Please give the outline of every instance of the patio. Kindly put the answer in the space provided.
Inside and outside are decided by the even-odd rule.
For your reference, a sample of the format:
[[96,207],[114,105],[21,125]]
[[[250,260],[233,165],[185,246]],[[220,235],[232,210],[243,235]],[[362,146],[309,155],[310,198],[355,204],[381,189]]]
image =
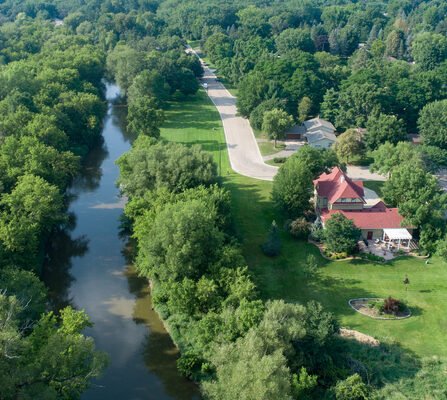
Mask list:
[[380,257],[384,258],[386,260],[391,260],[397,256],[402,254],[402,252],[408,254],[414,250],[418,248],[418,247],[414,240],[410,241],[409,246],[399,246],[391,242],[382,240],[367,240],[368,245],[366,245],[364,241],[359,242],[359,247],[361,252],[373,254]]

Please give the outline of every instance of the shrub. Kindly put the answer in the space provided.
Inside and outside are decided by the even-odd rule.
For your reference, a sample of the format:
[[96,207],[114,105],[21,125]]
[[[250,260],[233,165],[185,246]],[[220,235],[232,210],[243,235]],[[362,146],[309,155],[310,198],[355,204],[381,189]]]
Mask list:
[[370,391],[367,385],[363,381],[360,375],[356,374],[349,376],[347,379],[337,382],[335,389],[335,398],[338,400],[368,400],[370,397]]
[[183,353],[177,361],[177,367],[180,373],[187,378],[192,379],[198,375],[202,369],[202,364],[204,360],[200,356],[190,351],[186,351],[188,352]]
[[300,217],[291,222],[289,226],[289,231],[291,235],[297,238],[302,239],[307,239],[310,233],[310,224],[305,218],[301,217]]
[[273,157],[273,162],[279,164],[285,163],[287,159],[287,157],[275,157],[274,159]]
[[404,304],[400,301],[390,296],[388,298],[384,299],[382,309],[384,313],[396,315],[399,311],[401,311],[405,308]]
[[280,254],[281,244],[278,229],[276,222],[277,221],[273,221],[270,228],[266,242],[262,245],[262,249],[265,255],[272,257],[278,256]]
[[374,254],[368,253],[362,253],[361,256],[361,258],[374,262],[378,262],[382,263],[386,261],[384,257],[378,256]]

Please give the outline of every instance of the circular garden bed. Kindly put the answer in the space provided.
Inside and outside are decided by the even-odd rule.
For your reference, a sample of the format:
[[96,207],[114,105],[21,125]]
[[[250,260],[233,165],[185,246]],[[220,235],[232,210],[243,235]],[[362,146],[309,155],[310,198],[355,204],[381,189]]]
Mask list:
[[351,308],[362,314],[375,319],[386,320],[398,320],[407,318],[411,316],[411,310],[402,302],[390,297],[388,298],[362,298],[352,299],[348,302]]

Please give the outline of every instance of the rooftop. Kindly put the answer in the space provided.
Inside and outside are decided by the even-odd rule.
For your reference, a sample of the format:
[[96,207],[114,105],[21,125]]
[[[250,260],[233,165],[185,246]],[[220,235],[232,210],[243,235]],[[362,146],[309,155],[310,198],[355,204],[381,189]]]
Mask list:
[[326,197],[331,204],[341,198],[360,199],[364,202],[364,190],[362,181],[356,181],[352,180],[338,167],[334,167],[329,174],[323,173],[318,179],[314,180],[314,185],[316,188],[318,196]]
[[334,131],[336,130],[332,123],[318,117],[305,121],[304,121],[303,125],[305,126],[306,130],[309,130],[314,129],[320,127],[326,127]]
[[335,134],[326,132],[321,130],[316,130],[318,131],[309,132],[304,135],[309,143],[314,143],[323,139],[327,139],[332,141],[335,142],[336,138]]
[[321,218],[324,224],[334,213],[342,213],[347,218],[353,221],[356,226],[361,229],[397,229],[402,228],[403,217],[399,213],[397,208],[387,208],[383,202],[380,202],[372,207],[357,211],[335,210],[322,210],[321,214]]

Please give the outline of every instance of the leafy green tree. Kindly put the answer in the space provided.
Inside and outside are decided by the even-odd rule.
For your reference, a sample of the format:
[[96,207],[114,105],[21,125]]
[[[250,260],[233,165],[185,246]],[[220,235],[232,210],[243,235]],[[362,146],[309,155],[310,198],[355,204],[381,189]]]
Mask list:
[[11,136],[6,138],[3,144],[0,148],[0,167],[4,172],[3,182],[9,189],[15,184],[19,176],[26,174],[31,174],[44,178],[48,183],[56,185],[63,190],[67,184],[76,174],[79,168],[79,158],[70,152],[59,152],[55,148],[42,144],[37,138],[25,136],[19,139],[14,136]]
[[14,296],[6,296],[0,293],[0,318],[2,322],[2,328],[0,338],[0,396],[6,400],[20,398],[73,399],[79,399],[83,391],[89,387],[92,378],[98,377],[107,364],[107,359],[106,355],[95,350],[93,338],[83,336],[82,332],[86,327],[91,325],[85,312],[66,308],[61,310],[60,317],[56,317],[53,313],[44,314],[33,327],[31,334],[27,334],[26,325],[18,317],[26,306]]
[[262,101],[258,106],[256,106],[250,114],[250,123],[253,129],[261,130],[263,122],[264,114],[268,111],[275,109],[285,109],[285,102],[281,99],[275,97],[273,98]]
[[127,93],[128,88],[130,87],[134,79],[145,67],[145,54],[136,50],[125,44],[119,44],[107,55],[107,68],[112,77],[114,77],[116,81],[123,93]]
[[301,99],[301,100],[298,105],[298,122],[302,123],[306,120],[307,120],[311,112],[313,106],[312,103],[311,99],[306,96]]
[[406,134],[404,122],[396,117],[395,115],[389,115],[381,113],[379,114],[373,114],[369,116],[366,125],[365,141],[369,149],[373,150],[377,148],[383,143],[388,142],[395,144],[401,141],[406,141]]
[[212,184],[217,178],[217,167],[210,154],[201,150],[200,146],[194,146],[188,147],[182,144],[157,142],[152,138],[145,136],[138,136],[131,150],[120,157],[117,162],[120,168],[120,176],[118,182],[122,191],[129,196],[143,196],[146,191],[158,188],[164,188],[177,193],[196,186]]
[[19,321],[28,322],[34,321],[39,319],[41,315],[45,310],[46,290],[45,286],[33,272],[22,270],[13,266],[8,266],[1,269],[0,278],[0,292],[4,292],[7,296],[14,296],[22,305],[18,311],[16,316]]
[[346,380],[339,381],[335,387],[335,396],[337,400],[370,400],[370,390],[367,385],[363,381],[359,374],[354,374],[345,379]]
[[338,114],[339,102],[339,94],[335,91],[336,90],[332,88],[327,90],[323,97],[323,101],[321,104],[321,116],[327,120],[335,123]]
[[302,159],[295,157],[290,157],[280,168],[274,179],[272,194],[273,199],[278,206],[292,217],[302,216],[305,212],[311,208],[310,200],[313,193],[313,188],[312,183],[313,177],[312,172]]
[[228,36],[221,32],[217,32],[212,35],[208,37],[204,45],[204,50],[212,62],[218,65],[224,60],[233,57],[233,45],[231,40]]
[[365,151],[365,147],[360,132],[356,129],[349,129],[338,137],[334,147],[335,152],[337,156],[340,161],[348,163],[355,158],[362,157]]
[[303,146],[291,157],[297,158],[303,162],[311,172],[314,179],[320,176],[322,173],[327,172],[332,169],[332,167],[339,165],[339,161],[335,152],[331,149],[325,149],[317,148],[310,146]]
[[433,69],[442,62],[447,59],[447,39],[443,34],[428,32],[422,32],[415,37],[412,44],[412,50],[411,52],[417,66],[424,70],[429,70]]
[[265,112],[264,114],[262,127],[263,131],[267,133],[269,138],[274,140],[274,144],[275,148],[278,139],[283,139],[285,132],[293,123],[293,118],[288,114],[284,111],[279,109],[275,109]]
[[425,144],[430,145],[437,146],[443,149],[447,149],[447,100],[442,100],[427,104],[421,111],[418,121],[419,129],[423,140]]
[[393,169],[391,177],[385,183],[383,187],[384,200],[389,204],[398,206],[400,214],[404,216],[406,222],[419,227],[433,219],[437,218],[441,218],[447,205],[447,201],[446,194],[442,192],[437,180],[433,175],[427,172],[420,166],[407,162]]
[[418,150],[415,146],[408,142],[398,142],[396,145],[386,142],[373,151],[372,154],[374,161],[371,167],[371,171],[376,171],[384,175],[392,175],[394,169],[404,163],[410,163],[414,166],[422,166],[423,164]]
[[264,254],[270,257],[274,257],[279,255],[281,250],[281,243],[279,235],[279,233],[277,225],[275,221],[273,221],[269,230],[268,236],[266,241],[262,246],[262,250]]
[[239,85],[239,94],[237,98],[237,108],[239,113],[244,117],[248,117],[250,114],[257,106],[270,97],[269,84],[266,78],[259,72],[251,72],[242,79]]
[[31,175],[24,175],[19,179],[17,184],[11,193],[3,195],[0,201],[0,239],[7,250],[29,256],[35,256],[41,239],[44,236],[53,228],[55,224],[62,222],[65,218],[63,214],[63,202],[62,197],[57,188],[49,184],[42,178]]
[[290,372],[288,368],[286,359],[279,349],[271,353],[266,353],[264,341],[256,335],[256,331],[251,331],[244,338],[238,339],[235,343],[222,346],[213,354],[212,361],[216,369],[216,380],[203,383],[205,393],[210,399],[228,400],[238,398],[242,400],[258,399],[263,400],[278,399],[291,400]]
[[392,30],[388,35],[386,39],[386,55],[400,59],[404,58],[405,52],[405,35],[403,31],[399,30]]
[[291,50],[296,49],[301,50],[307,52],[315,52],[315,46],[310,34],[310,31],[306,29],[298,29],[290,28],[282,31],[275,39],[276,47],[279,53],[282,54],[289,52]]
[[170,279],[175,280],[180,280],[184,278],[198,278],[201,274],[205,273],[211,264],[216,260],[223,242],[223,238],[216,225],[216,212],[203,201],[197,200],[192,200],[174,204],[168,204],[153,216],[148,214],[146,218],[139,219],[135,227],[135,234],[139,242],[140,252],[138,264],[139,271],[145,275],[157,280],[166,281]]
[[325,224],[324,231],[324,239],[327,250],[332,253],[345,253],[349,255],[354,253],[357,247],[357,243],[361,235],[361,231],[356,227],[352,221],[339,212],[334,214]]
[[354,84],[350,85],[341,91],[338,99],[339,109],[335,122],[337,127],[351,128],[352,127],[365,127],[369,115],[374,111],[382,109],[383,97],[383,90],[379,88],[373,83],[364,83],[362,84]]
[[154,100],[160,104],[167,100],[169,93],[170,89],[168,84],[163,78],[159,72],[155,71],[151,71],[145,70],[136,76],[133,81],[128,91],[128,98],[130,103],[132,103],[134,99],[141,98],[147,96]]
[[140,96],[142,97],[133,98],[129,104],[127,120],[128,121],[127,128],[132,132],[138,135],[144,135],[156,138],[160,137],[160,127],[164,121],[164,111],[158,108],[157,100],[155,98],[148,96]]

